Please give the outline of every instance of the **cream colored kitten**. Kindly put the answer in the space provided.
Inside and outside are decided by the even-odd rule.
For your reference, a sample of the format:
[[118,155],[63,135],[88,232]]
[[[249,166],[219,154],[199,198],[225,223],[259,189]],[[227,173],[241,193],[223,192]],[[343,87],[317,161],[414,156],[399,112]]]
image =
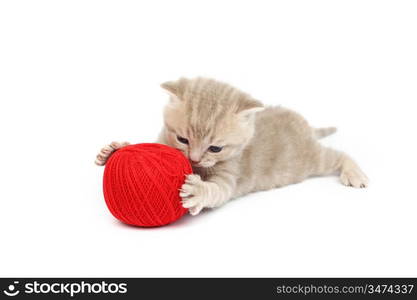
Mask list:
[[[310,176],[338,173],[343,184],[357,188],[367,187],[368,179],[355,162],[346,154],[321,145],[317,140],[335,132],[335,128],[313,129],[299,114],[281,107],[266,107],[249,95],[227,84],[204,78],[188,79],[182,78],[177,81],[165,83],[161,86],[170,93],[170,101],[164,111],[165,124],[160,135],[158,142],[177,148],[187,156],[193,165],[194,175],[188,175],[180,193],[183,205],[192,215],[196,215],[205,207],[211,208],[220,206],[231,199],[252,192],[269,189],[299,182]],[[103,166],[111,153],[128,143],[113,143],[101,150],[95,163]]]

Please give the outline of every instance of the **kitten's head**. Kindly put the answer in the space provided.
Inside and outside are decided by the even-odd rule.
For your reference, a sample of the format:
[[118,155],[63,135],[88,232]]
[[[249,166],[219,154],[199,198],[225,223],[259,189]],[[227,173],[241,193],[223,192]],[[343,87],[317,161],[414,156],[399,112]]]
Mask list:
[[254,122],[256,112],[263,110],[263,105],[248,95],[224,83],[209,79],[202,78],[190,79],[181,78],[177,81],[167,82],[161,85],[169,93],[171,98],[164,111],[164,116],[166,140],[169,145],[180,150],[187,156],[194,166],[207,168],[240,154],[253,136],[255,127]]

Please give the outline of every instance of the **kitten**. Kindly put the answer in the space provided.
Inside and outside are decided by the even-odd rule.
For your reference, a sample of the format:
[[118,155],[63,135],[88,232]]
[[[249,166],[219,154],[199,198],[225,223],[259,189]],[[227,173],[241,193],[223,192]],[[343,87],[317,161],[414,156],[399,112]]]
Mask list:
[[[312,128],[299,114],[281,107],[267,107],[247,94],[227,84],[206,78],[187,79],[183,78],[175,81],[160,85],[170,93],[170,101],[164,109],[164,126],[157,142],[179,149],[188,157],[193,166],[194,174],[188,176],[180,191],[183,206],[193,215],[197,215],[203,208],[212,208],[220,206],[229,200],[255,191],[266,190],[299,182],[310,176],[338,173],[343,184],[357,188],[367,187],[368,179],[355,162],[346,154],[321,145],[318,140],[335,132],[336,128]],[[95,162],[99,165],[104,165],[111,153],[128,143],[113,143],[101,150]]]

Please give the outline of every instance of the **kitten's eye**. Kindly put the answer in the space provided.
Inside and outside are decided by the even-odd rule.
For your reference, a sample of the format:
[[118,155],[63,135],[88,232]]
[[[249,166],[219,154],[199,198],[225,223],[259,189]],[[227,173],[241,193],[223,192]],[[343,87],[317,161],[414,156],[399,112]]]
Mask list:
[[215,146],[211,146],[207,149],[211,152],[216,153],[220,152],[223,148],[224,147]]
[[187,144],[188,146],[189,142],[188,139],[184,138],[180,136],[177,136],[177,140],[182,143],[185,144]]

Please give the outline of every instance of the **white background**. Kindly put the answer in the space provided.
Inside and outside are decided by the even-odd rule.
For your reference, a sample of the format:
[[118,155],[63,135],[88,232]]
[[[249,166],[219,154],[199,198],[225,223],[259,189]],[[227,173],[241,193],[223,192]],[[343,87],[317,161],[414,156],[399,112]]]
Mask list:
[[[416,117],[417,85],[417,5],[415,1],[212,1],[1,1],[0,9],[0,276],[342,276],[417,276]],[[96,167],[93,162],[99,149],[110,141],[154,142],[162,123],[162,109],[168,98],[158,84],[183,76],[193,77],[198,75],[208,76],[229,82],[268,104],[287,106],[300,112],[315,126],[337,126],[340,132],[323,143],[346,151],[354,157],[372,180],[368,190],[357,190],[342,186],[336,177],[316,178],[300,184],[247,196],[196,217],[187,216],[170,226],[154,229],[142,229],[125,226],[112,217],[105,206],[101,186],[103,168]]]

